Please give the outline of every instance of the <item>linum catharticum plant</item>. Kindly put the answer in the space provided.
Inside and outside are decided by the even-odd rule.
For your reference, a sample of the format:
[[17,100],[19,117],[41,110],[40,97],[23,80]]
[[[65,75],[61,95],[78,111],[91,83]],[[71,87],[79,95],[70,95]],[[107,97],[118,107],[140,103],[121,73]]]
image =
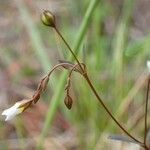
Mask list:
[[73,51],[70,46],[64,38],[63,36],[58,29],[56,24],[55,17],[50,11],[46,10],[42,13],[41,18],[43,24],[54,29],[59,36],[65,44],[73,56],[76,61],[76,63],[75,64],[65,60],[60,60],[58,64],[53,67],[47,74],[47,75],[42,78],[39,83],[36,90],[32,96],[30,97],[32,98],[25,99],[16,103],[15,105],[10,108],[3,111],[2,115],[6,115],[6,121],[11,119],[15,116],[21,113],[31,106],[32,104],[36,104],[40,98],[41,95],[45,90],[49,81],[49,79],[52,73],[57,69],[61,67],[62,68],[69,70],[69,72],[65,89],[65,97],[64,102],[67,108],[70,109],[72,108],[73,101],[70,94],[71,80],[72,73],[75,72],[79,73],[80,75],[84,77],[93,93],[98,101],[108,114],[110,117],[116,124],[127,136],[116,136],[118,135],[111,136],[108,138],[115,140],[119,140],[123,141],[130,142],[137,144],[146,150],[150,150],[150,140],[147,135],[148,131],[147,123],[148,105],[148,100],[150,84],[150,61],[147,62],[147,66],[149,71],[146,98],[145,112],[145,116],[144,129],[145,127],[143,141],[140,141],[135,137],[129,133],[127,129],[124,128],[121,124],[114,116],[109,109],[104,103],[100,96],[97,92],[89,78],[88,72],[87,72],[85,64],[79,61],[79,60]]

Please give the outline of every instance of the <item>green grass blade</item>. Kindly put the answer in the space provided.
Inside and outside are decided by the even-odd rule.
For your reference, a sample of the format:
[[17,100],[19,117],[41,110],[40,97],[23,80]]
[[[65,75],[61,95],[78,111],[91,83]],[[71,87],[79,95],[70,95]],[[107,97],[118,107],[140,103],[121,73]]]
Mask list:
[[32,17],[26,7],[23,1],[21,0],[17,0],[16,2],[16,6],[17,6],[21,16],[23,22],[26,27],[27,30],[30,38],[31,40],[32,45],[38,58],[41,62],[43,68],[46,73],[47,71],[51,66],[51,63],[50,63],[48,55],[47,56],[46,51],[44,45],[43,45],[41,37],[39,32],[37,28],[32,19]]
[[[126,49],[126,44],[128,35],[129,25],[133,8],[134,1],[126,0],[125,0],[121,19],[120,18],[119,23],[116,29],[116,33],[114,39],[114,48],[113,46],[114,54],[114,66],[115,82],[116,80],[115,87],[116,91],[115,95],[118,99],[122,99],[123,89],[123,70],[124,52],[125,47]],[[117,102],[116,105],[118,105]],[[121,94],[118,94],[119,93]]]

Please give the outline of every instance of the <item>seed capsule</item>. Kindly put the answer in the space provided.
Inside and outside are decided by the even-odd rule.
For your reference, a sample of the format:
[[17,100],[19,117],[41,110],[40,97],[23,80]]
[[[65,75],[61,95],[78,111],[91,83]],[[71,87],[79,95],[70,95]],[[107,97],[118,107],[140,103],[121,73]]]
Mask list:
[[64,102],[67,108],[70,109],[72,108],[72,104],[73,102],[72,98],[68,95],[67,94],[64,100]]
[[55,17],[50,11],[46,10],[42,13],[41,18],[41,19],[44,25],[52,27],[55,27]]

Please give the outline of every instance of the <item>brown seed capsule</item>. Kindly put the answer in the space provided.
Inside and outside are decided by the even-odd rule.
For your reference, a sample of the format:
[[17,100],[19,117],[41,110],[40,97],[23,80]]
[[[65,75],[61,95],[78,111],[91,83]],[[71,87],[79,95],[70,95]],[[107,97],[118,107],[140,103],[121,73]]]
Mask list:
[[72,104],[73,102],[72,98],[68,95],[67,94],[64,100],[64,102],[67,108],[70,109],[72,108]]
[[55,27],[55,17],[50,11],[46,10],[42,13],[41,18],[41,19],[44,25],[52,27]]

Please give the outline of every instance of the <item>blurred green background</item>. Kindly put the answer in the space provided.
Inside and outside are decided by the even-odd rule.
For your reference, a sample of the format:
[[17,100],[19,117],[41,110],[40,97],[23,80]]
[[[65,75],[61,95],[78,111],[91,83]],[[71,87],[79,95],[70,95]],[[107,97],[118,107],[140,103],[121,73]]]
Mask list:
[[[40,16],[44,8],[50,10],[56,15],[56,20],[58,28],[70,45],[78,54],[78,58],[86,64],[89,75],[94,85],[104,101],[113,113],[128,130],[139,139],[143,139],[144,129],[144,104],[145,100],[147,75],[146,70],[146,62],[150,57],[150,0],[81,0],[38,0],[34,1],[28,0],[0,0],[0,107],[0,112],[12,105],[17,101],[31,96],[36,88],[39,81],[56,63],[57,65],[59,59],[70,60],[70,54],[66,47],[53,29],[46,27],[41,23]],[[71,93],[74,101],[72,109],[68,110],[63,103],[67,71],[65,70],[59,70],[51,77],[48,88],[38,103],[11,121],[5,122],[1,115],[0,128],[0,150],[35,149],[39,143],[43,145],[43,149],[47,150],[51,149],[56,150],[81,150],[132,149],[136,149],[136,145],[127,144],[108,140],[107,137],[112,134],[123,134],[121,130],[117,127],[97,101],[87,84],[79,74],[74,73],[72,83],[72,88]]]

